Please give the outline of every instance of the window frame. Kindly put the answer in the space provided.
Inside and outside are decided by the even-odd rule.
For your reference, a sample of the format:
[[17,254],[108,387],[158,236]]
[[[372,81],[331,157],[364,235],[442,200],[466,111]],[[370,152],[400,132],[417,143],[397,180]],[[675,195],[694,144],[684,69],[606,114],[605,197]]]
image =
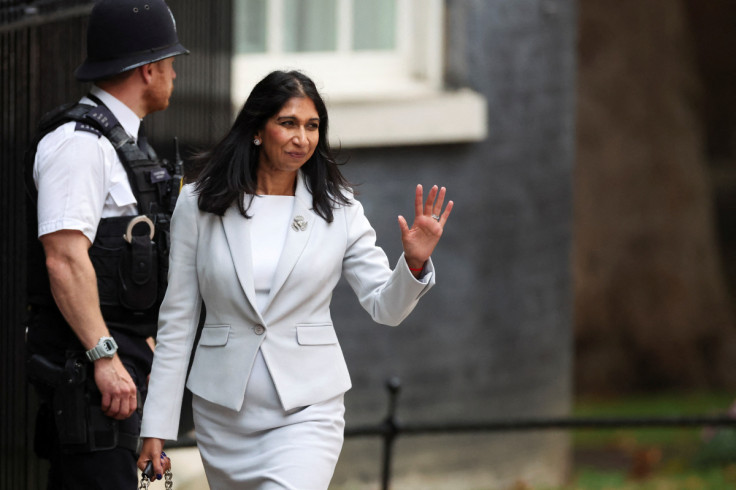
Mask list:
[[338,30],[337,51],[327,52],[284,53],[281,26],[283,19],[283,0],[269,0],[267,4],[266,53],[234,53],[232,63],[232,100],[235,105],[242,105],[256,82],[275,69],[300,69],[310,76],[327,97],[334,101],[368,99],[377,97],[401,98],[437,90],[441,87],[443,32],[443,0],[397,0],[396,29],[396,49],[391,51],[352,50],[352,0],[338,0]]
[[[345,30],[338,29],[338,51],[326,53],[279,53],[277,22],[281,0],[268,1],[267,53],[234,53],[232,61],[231,96],[234,115],[238,112],[255,84],[273,69],[300,69],[314,80],[327,105],[330,115],[330,143],[343,148],[479,142],[487,137],[487,102],[484,96],[468,89],[446,91],[443,86],[445,37],[444,0],[398,0],[396,44],[399,55],[370,51],[356,51],[341,49],[346,45]],[[353,16],[344,9],[338,11],[338,22],[350,22],[342,19]]]

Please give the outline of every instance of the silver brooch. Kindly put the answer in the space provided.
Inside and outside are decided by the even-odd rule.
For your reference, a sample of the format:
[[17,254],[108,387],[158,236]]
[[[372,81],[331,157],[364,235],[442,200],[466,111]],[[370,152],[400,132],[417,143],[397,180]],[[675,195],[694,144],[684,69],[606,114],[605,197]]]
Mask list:
[[291,226],[293,230],[298,231],[305,231],[307,227],[307,221],[300,215],[299,215],[295,217]]

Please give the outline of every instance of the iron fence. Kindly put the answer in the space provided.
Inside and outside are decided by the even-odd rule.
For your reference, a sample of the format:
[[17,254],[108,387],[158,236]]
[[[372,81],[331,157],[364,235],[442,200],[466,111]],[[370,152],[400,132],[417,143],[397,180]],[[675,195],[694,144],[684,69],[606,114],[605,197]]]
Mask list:
[[0,33],[16,31],[20,29],[81,16],[89,13],[94,2],[87,0],[38,0],[33,2],[12,0],[0,1]]

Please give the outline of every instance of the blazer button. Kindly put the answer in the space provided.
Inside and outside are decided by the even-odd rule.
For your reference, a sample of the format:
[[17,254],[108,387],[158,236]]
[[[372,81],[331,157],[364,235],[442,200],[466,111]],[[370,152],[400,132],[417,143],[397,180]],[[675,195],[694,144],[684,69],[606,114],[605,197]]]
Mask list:
[[265,331],[265,327],[259,324],[254,327],[254,333],[257,335],[263,335]]

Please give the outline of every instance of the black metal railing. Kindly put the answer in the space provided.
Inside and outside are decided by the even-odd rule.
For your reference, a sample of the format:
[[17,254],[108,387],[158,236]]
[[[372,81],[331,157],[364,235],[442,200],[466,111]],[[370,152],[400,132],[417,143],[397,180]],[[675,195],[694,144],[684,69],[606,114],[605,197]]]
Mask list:
[[0,2],[0,33],[13,31],[22,28],[41,25],[87,14],[91,11],[94,2],[90,0],[43,0],[27,1],[5,0]]
[[[371,437],[382,437],[383,447],[381,473],[381,489],[389,490],[391,480],[394,444],[398,436],[495,432],[512,431],[551,430],[637,428],[672,428],[736,426],[736,418],[727,414],[715,415],[624,417],[577,417],[513,418],[497,420],[466,422],[414,423],[402,423],[397,416],[398,401],[401,389],[400,378],[391,377],[385,382],[388,395],[388,410],[383,420],[379,424],[347,427],[344,434],[346,438]],[[196,441],[190,437],[184,437],[173,443],[169,443],[170,447],[196,447]]]

